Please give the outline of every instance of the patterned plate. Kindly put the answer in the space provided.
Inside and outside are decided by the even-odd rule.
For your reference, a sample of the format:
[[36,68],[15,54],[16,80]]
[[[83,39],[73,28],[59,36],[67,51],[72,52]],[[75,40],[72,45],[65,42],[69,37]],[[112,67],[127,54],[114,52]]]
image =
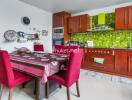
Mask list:
[[65,60],[65,58],[56,58],[56,60]]
[[55,56],[51,56],[51,58],[58,58]]
[[49,61],[49,59],[41,59],[41,61]]
[[8,41],[15,41],[17,38],[17,32],[13,30],[9,30],[4,33],[4,38]]
[[27,59],[36,59],[33,57],[29,58]]
[[38,54],[35,56],[39,57],[43,57],[43,55],[42,54]]
[[69,56],[64,55],[60,56],[63,57],[65,58]]
[[44,59],[48,57],[40,57]]
[[19,55],[13,54],[13,56],[21,56]]
[[24,56],[22,57],[28,58],[31,56]]

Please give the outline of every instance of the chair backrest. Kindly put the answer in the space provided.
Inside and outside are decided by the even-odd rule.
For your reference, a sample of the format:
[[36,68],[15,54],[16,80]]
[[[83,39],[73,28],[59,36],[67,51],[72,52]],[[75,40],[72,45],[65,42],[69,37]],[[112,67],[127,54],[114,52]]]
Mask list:
[[67,86],[70,86],[71,85],[79,79],[80,71],[81,64],[84,52],[83,49],[75,49],[75,51],[74,49],[72,53],[71,51],[70,58],[70,63],[66,74],[66,78]]
[[1,50],[0,51],[0,84],[2,84],[8,87],[9,88],[13,86],[14,84],[14,75],[13,70],[11,66],[10,59],[7,51]]
[[54,47],[54,51],[52,52],[60,54],[64,54],[64,45],[55,45]]
[[35,44],[34,47],[34,51],[44,51],[44,47],[43,44]]
[[79,49],[79,46],[66,46],[65,48],[65,52],[66,54],[70,54],[73,50],[78,49]]

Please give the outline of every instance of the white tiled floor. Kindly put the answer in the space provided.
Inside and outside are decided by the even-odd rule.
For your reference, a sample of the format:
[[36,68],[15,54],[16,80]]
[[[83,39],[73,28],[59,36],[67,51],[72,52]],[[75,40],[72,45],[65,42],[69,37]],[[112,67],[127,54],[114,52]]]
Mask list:
[[[81,74],[80,79],[80,87],[81,97],[79,98],[75,96],[76,94],[76,89],[74,84],[72,88],[71,86],[71,100],[132,100],[132,85],[123,84],[119,83],[115,83],[107,79],[102,79],[100,78],[87,76],[86,74]],[[13,95],[13,100],[34,100],[33,96],[30,94],[25,92],[21,89],[20,88],[16,88]],[[56,93],[51,96],[50,96],[49,100],[67,100],[66,95],[66,90],[64,86],[62,89],[57,91]],[[2,100],[7,100],[8,95],[8,91],[6,90],[3,95]],[[46,100],[48,99],[43,99]]]

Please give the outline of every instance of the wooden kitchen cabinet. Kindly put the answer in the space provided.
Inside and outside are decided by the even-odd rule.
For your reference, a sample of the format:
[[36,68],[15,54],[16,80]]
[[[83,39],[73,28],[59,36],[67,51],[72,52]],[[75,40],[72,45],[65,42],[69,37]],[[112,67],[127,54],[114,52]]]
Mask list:
[[132,75],[132,55],[129,55],[128,58],[128,74],[131,75]]
[[[85,53],[84,66],[82,67],[85,67],[89,69],[100,70],[104,71],[108,71],[113,72],[115,67],[115,65],[114,54],[113,56],[114,51],[113,50],[105,49],[96,49],[98,48],[93,49],[89,48],[88,50],[87,48],[87,54],[85,51],[86,55]],[[103,63],[99,63],[95,61],[96,58],[103,59],[104,59]]]
[[84,15],[80,15],[80,31],[82,32],[86,32],[89,28],[90,30],[90,16],[86,14]]
[[68,19],[71,15],[71,14],[65,11],[61,11],[63,12],[54,13],[53,16],[53,28],[64,27],[64,41],[66,41],[70,39],[70,34],[68,34]]
[[[113,49],[105,48],[107,49],[103,48],[86,48],[85,51],[82,67],[82,69],[95,71],[108,74],[122,76],[128,77],[132,77],[132,50],[126,49]],[[103,63],[96,62],[94,59],[96,58],[102,58],[104,59]]]
[[60,27],[64,27],[65,23],[65,19],[71,16],[70,15],[68,12],[64,11],[61,12],[55,13],[53,15],[53,28]]
[[128,29],[132,29],[132,6],[131,6],[129,7],[128,8]]
[[90,18],[86,13],[85,15],[75,16],[69,18],[68,21],[68,32],[71,33],[80,33],[78,32],[82,33],[80,32],[86,32],[90,27]]
[[63,27],[63,22],[64,16],[61,14],[54,14],[53,17],[53,25],[54,29],[56,27]]
[[132,75],[132,52],[129,51],[128,54],[127,58],[128,62],[127,65],[128,63],[128,75]]
[[126,75],[125,74],[127,75],[127,68],[128,70],[127,63],[128,63],[127,58],[127,52],[129,51],[125,50],[114,50],[115,52],[115,73],[120,74]]
[[73,16],[75,17],[70,17],[68,20],[68,32],[71,33],[75,33],[80,32],[80,17],[78,16]]
[[115,24],[116,22],[115,26],[116,31],[117,30],[121,30],[132,29],[132,6],[127,7],[117,8],[115,11]]
[[127,18],[126,20],[127,16],[128,13],[127,12],[127,7],[122,7],[124,8],[117,8],[115,11],[115,17],[116,15],[115,19],[116,25],[115,26],[116,30],[127,29]]

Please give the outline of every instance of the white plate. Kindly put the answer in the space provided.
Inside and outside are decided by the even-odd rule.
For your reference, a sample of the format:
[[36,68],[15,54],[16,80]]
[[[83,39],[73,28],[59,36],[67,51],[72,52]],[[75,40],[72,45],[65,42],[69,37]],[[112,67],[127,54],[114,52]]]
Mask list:
[[64,55],[60,57],[64,57],[64,58],[69,56]]
[[41,61],[49,61],[49,59],[41,59]]
[[26,58],[31,57],[29,56],[22,56]]
[[12,56],[21,56],[19,55],[13,54],[15,55]]
[[36,59],[32,57],[30,58],[27,59]]
[[42,57],[40,58],[46,59],[48,57]]
[[65,58],[56,58],[56,60],[65,60]]
[[51,58],[58,58],[55,56],[51,56]]

